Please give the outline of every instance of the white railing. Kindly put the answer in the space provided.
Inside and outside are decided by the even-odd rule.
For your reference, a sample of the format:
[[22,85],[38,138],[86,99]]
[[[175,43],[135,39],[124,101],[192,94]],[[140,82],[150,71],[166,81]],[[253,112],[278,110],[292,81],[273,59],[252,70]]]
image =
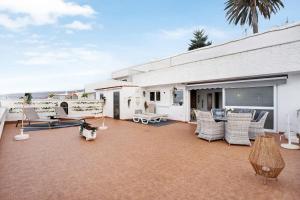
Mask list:
[[6,119],[7,113],[7,109],[2,107],[0,107],[0,140],[1,138],[4,126]]
[[[62,102],[66,102],[68,105],[68,114],[72,115],[83,116],[94,116],[99,114],[102,113],[102,103],[98,100],[64,100],[50,99],[46,99],[44,100],[33,100],[31,104],[28,106],[33,107],[34,107],[38,114],[42,116],[50,116],[55,115],[55,111],[53,107],[60,106]],[[22,100],[2,100],[1,103],[2,107],[6,107],[8,111],[6,121],[14,121],[22,119],[22,107],[23,105]]]

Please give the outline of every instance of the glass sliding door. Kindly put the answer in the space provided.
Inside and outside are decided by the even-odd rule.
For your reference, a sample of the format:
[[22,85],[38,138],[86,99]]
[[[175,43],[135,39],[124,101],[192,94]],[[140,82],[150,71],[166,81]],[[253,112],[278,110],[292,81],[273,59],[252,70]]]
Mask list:
[[265,125],[265,129],[269,129],[273,130],[275,129],[274,124],[274,111],[275,105],[274,96],[274,87],[272,86],[265,86],[263,87],[257,87],[235,88],[226,88],[225,91],[225,107],[229,108],[238,109],[251,109],[256,110],[256,117],[261,111],[265,111],[269,112]]

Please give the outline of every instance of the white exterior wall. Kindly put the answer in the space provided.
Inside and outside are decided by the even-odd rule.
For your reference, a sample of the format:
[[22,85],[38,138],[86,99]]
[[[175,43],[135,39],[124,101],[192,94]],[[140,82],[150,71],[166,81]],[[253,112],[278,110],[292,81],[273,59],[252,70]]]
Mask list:
[[113,92],[115,91],[119,91],[119,89],[116,89],[112,90],[104,90],[98,91],[96,92],[97,96],[96,94],[98,101],[100,98],[100,93],[102,93],[106,99],[105,103],[103,107],[103,112],[104,116],[111,117],[112,119],[113,115]]
[[[103,109],[104,110],[104,114],[105,116],[113,118],[113,93],[119,91],[120,93],[120,119],[132,119],[135,109],[143,109],[144,101],[142,96],[141,89],[138,87],[121,87],[117,88],[107,89],[97,91],[97,99],[100,99],[100,93],[101,93],[105,96],[106,100],[106,102]],[[130,105],[128,107],[128,100],[131,99]]]
[[[163,86],[151,87],[144,88],[144,91],[146,91],[146,101],[151,104],[150,99],[150,92],[159,91],[160,91],[161,96],[161,100],[159,102],[155,102],[156,108],[156,112],[159,114],[168,114],[168,118],[173,120],[184,121],[189,121],[186,111],[188,107],[189,103],[188,102],[188,93],[185,89],[185,86],[180,84],[175,84],[173,85],[167,85]],[[183,105],[174,105],[173,103],[173,99],[172,92],[174,87],[175,87],[179,90],[183,90],[183,96],[184,100],[183,101]]]
[[278,128],[279,131],[285,131],[287,128],[287,117],[288,113],[290,115],[291,123],[291,130],[294,131],[298,131],[300,134],[300,115],[298,119],[297,116],[296,110],[300,109],[300,73],[297,73],[293,74],[289,74],[289,77],[287,81],[287,84],[278,86],[277,92],[278,92]]
[[[123,87],[120,94],[120,108],[121,112],[120,115],[120,119],[132,119],[134,113],[136,109],[144,109],[144,101],[143,99],[141,90],[137,87]],[[129,106],[128,104],[128,100],[131,99]]]
[[[105,96],[106,100],[105,106],[103,108],[105,116],[113,118],[113,92],[120,91],[120,119],[132,119],[133,113],[134,115],[135,110],[141,110],[145,111],[144,106],[145,100],[149,104],[154,102],[150,102],[150,96],[149,98],[150,91],[160,91],[161,95],[161,101],[155,103],[156,107],[156,112],[160,114],[168,114],[169,119],[183,121],[189,121],[186,111],[189,105],[187,97],[188,97],[187,92],[184,85],[179,84],[175,85],[171,85],[155,87],[146,88],[132,87],[125,87],[112,89],[102,90],[97,91],[97,99],[100,99],[100,92]],[[183,90],[184,94],[184,101],[182,106],[178,105],[173,105],[173,100],[172,93],[174,86],[179,90]],[[128,105],[128,99],[132,99],[129,107]],[[145,98],[143,95],[143,91],[147,92],[146,93]]]

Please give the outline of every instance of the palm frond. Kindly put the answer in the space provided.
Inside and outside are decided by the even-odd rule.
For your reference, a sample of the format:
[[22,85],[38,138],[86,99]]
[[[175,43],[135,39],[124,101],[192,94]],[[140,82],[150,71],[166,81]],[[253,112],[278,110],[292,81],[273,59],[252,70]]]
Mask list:
[[284,8],[284,4],[283,4],[282,0],[227,0],[225,3],[226,18],[229,23],[233,23],[236,25],[238,24],[243,25],[247,23],[250,26],[258,22],[253,22],[253,15],[257,16],[258,12],[266,19],[270,19],[270,18],[272,14],[276,14],[281,8]]

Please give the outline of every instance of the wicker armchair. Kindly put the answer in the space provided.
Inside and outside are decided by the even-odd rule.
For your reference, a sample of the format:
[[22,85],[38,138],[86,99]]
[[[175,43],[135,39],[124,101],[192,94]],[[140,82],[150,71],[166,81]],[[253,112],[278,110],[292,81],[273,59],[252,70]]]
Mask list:
[[253,120],[256,114],[256,110],[252,109],[246,109],[236,108],[232,111],[230,112],[233,113],[251,113],[251,117],[252,115],[251,119]]
[[200,127],[198,137],[210,141],[208,142],[215,140],[224,139],[224,122],[215,122],[210,112],[197,111],[199,112],[198,117],[199,115]]
[[268,114],[269,113],[265,111],[261,111],[256,120],[251,121],[249,129],[249,137],[251,140],[255,140],[256,136],[259,135],[264,135],[264,128],[265,122],[267,118]]
[[250,142],[248,133],[251,120],[251,113],[228,113],[228,117],[227,115],[228,120],[226,124],[225,125],[225,139],[229,144],[234,144],[247,145],[251,146],[251,142]]
[[199,112],[201,111],[194,109],[193,111],[196,117],[197,126],[195,132],[195,134],[199,135],[198,134],[200,133],[201,129],[200,123]]
[[220,118],[224,118],[226,115],[226,111],[227,110],[218,108],[214,108],[210,110],[212,111],[211,112],[214,118],[216,119]]

